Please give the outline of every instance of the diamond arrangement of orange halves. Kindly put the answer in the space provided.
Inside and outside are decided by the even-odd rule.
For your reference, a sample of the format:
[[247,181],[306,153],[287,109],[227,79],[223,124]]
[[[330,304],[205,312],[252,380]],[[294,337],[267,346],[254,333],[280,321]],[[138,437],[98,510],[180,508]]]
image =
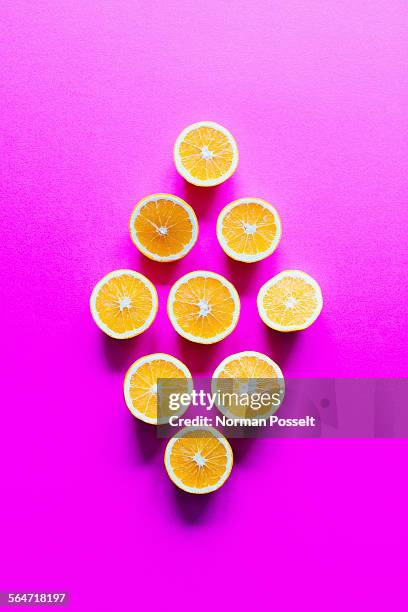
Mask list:
[[[233,284],[221,275],[210,271],[197,270],[181,277],[170,289],[167,304],[168,316],[175,330],[190,342],[209,344],[221,341],[233,331],[239,319],[241,301]],[[158,262],[170,262],[182,258],[192,249],[198,238],[198,222],[192,207],[179,197],[162,192],[144,198],[137,204],[130,218],[130,234],[135,246],[146,256]],[[158,298],[155,286],[143,275],[130,269],[121,269],[109,273],[96,284],[90,299],[91,314],[99,328],[114,339],[126,339],[139,335],[150,327],[157,313]],[[215,429],[206,427],[186,427],[178,432],[167,444],[164,460],[169,477],[180,488],[191,493],[207,493],[217,489],[228,479],[233,463],[232,449],[226,438]],[[229,257],[248,264],[259,261],[273,253],[281,239],[281,222],[275,207],[262,199],[246,197],[227,204],[218,217],[216,231],[219,244]],[[222,126],[212,122],[199,122],[185,128],[177,138],[174,148],[174,159],[177,170],[187,181],[197,186],[210,187],[222,183],[234,173],[238,163],[238,149],[232,134]],[[284,270],[269,280],[260,288],[257,298],[257,307],[262,321],[272,329],[284,332],[302,330],[310,326],[320,314],[323,303],[321,289],[312,277],[300,270]],[[164,417],[158,418],[157,379],[178,380],[177,392],[192,391],[192,376],[186,365],[173,356],[161,352],[141,357],[129,368],[124,381],[125,401],[132,414],[146,423],[157,424]],[[279,366],[266,355],[253,351],[246,351],[229,356],[219,365],[213,375],[213,381],[221,379],[257,380],[278,379],[284,389],[283,376]],[[239,417],[239,406],[229,409],[228,416]],[[277,408],[270,406],[268,415]]]

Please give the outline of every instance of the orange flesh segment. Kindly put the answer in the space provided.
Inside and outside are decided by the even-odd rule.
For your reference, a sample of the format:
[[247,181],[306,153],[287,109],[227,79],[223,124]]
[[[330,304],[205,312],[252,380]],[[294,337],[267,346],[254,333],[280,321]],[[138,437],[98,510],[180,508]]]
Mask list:
[[150,291],[142,281],[130,275],[123,274],[121,276],[112,278],[105,283],[100,289],[96,298],[96,309],[101,321],[116,333],[123,333],[141,327],[146,321],[151,313],[152,305],[152,296]]
[[[228,172],[232,164],[234,155],[232,147],[226,135],[220,131],[208,126],[201,126],[190,131],[186,136],[180,145],[179,152],[182,163],[186,170],[195,178],[201,180],[216,179],[222,176]],[[212,156],[207,159],[202,155],[204,146]]]
[[[277,233],[277,228],[274,216],[268,209],[257,203],[252,202],[250,203],[243,203],[232,208],[225,216],[222,223],[222,234],[229,247],[235,252],[250,255],[254,255],[266,251],[270,246]],[[251,233],[246,233],[245,227],[257,229]]]
[[[266,291],[263,301],[264,308],[267,316],[271,321],[283,326],[302,325],[306,324],[315,311],[319,308],[319,302],[314,287],[303,279],[290,276],[279,280]],[[289,308],[287,304],[293,302],[295,304]]]
[[[223,332],[232,324],[235,308],[235,304],[229,290],[217,279],[209,277],[197,277],[188,280],[177,289],[173,304],[173,311],[179,325],[187,333],[203,338],[211,338]],[[200,315],[200,311],[203,312],[200,303],[208,303],[209,310],[207,315]]]
[[[176,440],[171,451],[170,460],[170,464],[176,477],[187,487],[200,489],[210,486],[216,485],[224,474],[227,466],[227,450],[217,437],[207,432],[199,431],[189,432]],[[200,466],[194,459],[198,452],[203,459],[205,463]]]
[[185,379],[186,381],[185,388],[180,388],[180,385],[176,385],[176,391],[179,393],[187,392],[188,387],[187,380],[184,374],[174,363],[162,359],[158,359],[143,364],[132,374],[129,387],[129,394],[136,411],[141,413],[150,418],[157,418],[157,394],[155,387],[159,379]]
[[144,205],[134,222],[134,228],[140,242],[144,248],[153,254],[163,257],[174,255],[182,251],[185,246],[190,242],[193,232],[193,228],[192,223],[186,210],[181,206],[170,200],[162,199],[155,201],[151,201]]
[[[271,382],[271,379],[277,379],[278,375],[274,367],[269,363],[255,356],[243,356],[233,360],[226,364],[223,370],[217,375],[217,379],[228,379],[227,384],[220,383],[217,385],[221,393],[243,393],[240,389],[241,384],[246,382],[253,383],[256,379],[256,389],[252,387],[251,393],[267,393],[269,397],[280,391],[279,381]],[[270,411],[274,404],[265,402],[264,405],[260,405],[257,410],[252,409],[248,406],[230,402],[227,407],[230,412],[237,416],[259,417]]]
[[223,378],[253,379],[260,378],[277,378],[277,373],[273,366],[269,363],[255,356],[243,356],[238,359],[232,361],[228,363],[218,377]]

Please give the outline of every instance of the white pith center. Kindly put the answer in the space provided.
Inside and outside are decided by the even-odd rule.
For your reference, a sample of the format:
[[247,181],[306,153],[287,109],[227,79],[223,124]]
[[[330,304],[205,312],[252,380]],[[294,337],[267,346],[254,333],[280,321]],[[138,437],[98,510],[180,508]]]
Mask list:
[[285,304],[286,308],[290,309],[296,306],[297,302],[296,298],[295,298],[292,296],[288,298]]
[[132,304],[131,301],[132,300],[128,297],[124,297],[119,299],[119,305],[121,313],[125,308],[130,308]]
[[213,152],[209,150],[207,146],[203,146],[201,150],[201,155],[204,160],[207,160],[212,158],[213,156],[214,158],[214,154]]
[[199,316],[205,316],[209,314],[210,310],[210,306],[206,300],[201,300],[198,302],[198,306],[200,310],[199,312]]
[[153,394],[157,394],[157,383],[155,384],[153,384],[150,389],[150,393]]
[[205,465],[206,461],[204,457],[202,456],[200,452],[197,452],[193,457],[193,459],[195,462],[197,466],[202,467]]
[[243,224],[244,232],[247,234],[252,234],[256,232],[257,228],[258,227],[254,224],[249,224],[245,223]]
[[163,226],[159,226],[161,227],[157,227],[157,229],[158,233],[164,236],[167,235],[168,231],[168,228]]

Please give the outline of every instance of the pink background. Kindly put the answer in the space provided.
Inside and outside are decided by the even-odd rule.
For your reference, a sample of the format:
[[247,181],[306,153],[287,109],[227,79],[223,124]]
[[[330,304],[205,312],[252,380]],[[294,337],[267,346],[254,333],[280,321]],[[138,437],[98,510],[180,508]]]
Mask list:
[[[127,367],[141,355],[159,350],[175,354],[197,374],[210,374],[223,357],[242,349],[265,351],[281,365],[285,375],[396,376],[406,375],[407,316],[407,34],[408,10],[405,0],[283,1],[222,1],[39,1],[3,0],[1,81],[2,111],[1,282],[3,387],[1,437],[1,591],[70,591],[72,610],[328,610],[407,610],[406,440],[261,440],[246,444],[234,442],[236,464],[228,484],[216,494],[202,498],[190,497],[173,488],[162,466],[163,443],[156,440],[154,430],[134,420],[122,400],[122,380]],[[236,284],[242,299],[242,316],[234,333],[216,346],[203,348],[178,338],[167,320],[165,302],[170,285],[185,272],[203,267],[223,274]],[[132,245],[126,228],[133,206],[144,194],[168,191],[187,199],[199,216],[200,238],[192,252],[180,263],[161,265],[147,261]],[[88,300],[93,286],[108,270],[126,266],[143,272],[158,286],[160,305],[155,323],[144,335],[132,341],[113,341],[102,335],[90,319]],[[283,239],[276,253],[264,262],[246,267],[226,259],[215,239],[215,220],[222,207],[235,198],[254,195],[275,203],[283,221]],[[241,160],[235,176],[220,187],[204,191],[183,183],[172,163],[172,145],[181,128],[200,119],[216,120],[229,128],[237,139]],[[268,331],[257,317],[255,295],[262,282],[286,267],[298,267],[312,274],[322,285],[326,305],[318,322],[306,332],[286,337]]]

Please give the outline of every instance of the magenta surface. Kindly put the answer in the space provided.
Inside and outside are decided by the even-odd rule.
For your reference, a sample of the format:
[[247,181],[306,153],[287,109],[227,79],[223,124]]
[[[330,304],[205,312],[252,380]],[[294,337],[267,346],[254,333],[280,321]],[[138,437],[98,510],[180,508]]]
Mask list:
[[[121,398],[123,373],[138,356],[161,350],[178,356],[198,375],[211,374],[223,357],[244,349],[262,350],[278,362],[286,376],[401,376],[406,374],[407,320],[407,70],[407,2],[393,0],[237,2],[41,1],[3,1],[3,19],[0,75],[2,103],[1,292],[2,325],[1,524],[0,591],[70,591],[73,610],[350,610],[406,610],[407,536],[406,471],[408,446],[405,440],[255,440],[247,445],[234,441],[236,463],[229,482],[213,496],[193,498],[176,491],[162,466],[163,445],[152,430],[134,421]],[[199,268],[221,272],[236,285],[242,299],[242,315],[234,333],[214,347],[195,346],[177,337],[166,316],[168,287],[183,273]],[[185,198],[196,210],[200,225],[199,243],[182,262],[167,265],[150,262],[136,251],[128,235],[128,220],[134,204],[146,194],[166,191]],[[159,289],[159,313],[152,327],[136,340],[117,342],[104,337],[90,319],[88,300],[93,286],[107,271],[126,266],[145,273]],[[240,148],[238,172],[227,183],[207,191],[187,185],[176,173],[172,159],[173,142],[183,127],[202,118],[217,121],[231,130]],[[216,216],[226,203],[249,195],[272,201],[281,215],[284,235],[276,253],[264,262],[248,266],[227,260],[216,241]],[[256,314],[256,292],[263,282],[284,268],[301,268],[320,281],[325,299],[324,311],[314,326],[299,335],[284,336],[268,331]]]

